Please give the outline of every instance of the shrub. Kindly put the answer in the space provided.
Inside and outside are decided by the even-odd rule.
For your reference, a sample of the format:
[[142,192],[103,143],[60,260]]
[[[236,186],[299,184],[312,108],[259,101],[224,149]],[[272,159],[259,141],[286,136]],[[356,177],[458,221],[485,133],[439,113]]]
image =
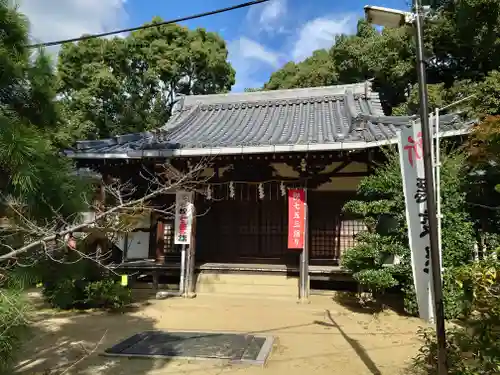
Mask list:
[[87,284],[85,288],[85,304],[89,307],[100,308],[121,309],[132,302],[130,289],[124,287],[112,280],[108,279],[94,282]]
[[[471,303],[472,298],[471,294],[470,285],[466,283],[460,285],[456,283],[457,273],[459,272],[459,268],[454,268],[446,269],[443,274],[443,300],[445,315],[445,319],[456,319],[468,317],[471,312]],[[411,279],[403,286],[405,311],[412,315],[418,315],[418,308],[416,300],[415,290]]]
[[84,308],[85,295],[82,283],[70,278],[59,280],[53,284],[44,288],[43,293],[47,301],[50,305],[61,309]]
[[389,269],[385,268],[386,269],[367,269],[356,273],[355,278],[361,285],[365,285],[373,295],[385,292],[384,291],[399,284],[393,276]]
[[[415,314],[417,310],[411,270],[411,259],[408,241],[404,196],[398,154],[388,153],[386,163],[378,167],[374,174],[363,179],[359,186],[356,200],[349,201],[344,207],[345,212],[363,218],[369,232],[357,234],[357,243],[354,247],[346,250],[343,255],[342,266],[352,272],[355,279],[371,291],[379,292],[389,287],[399,285],[405,294],[405,307],[408,313]],[[443,151],[441,175],[442,210],[445,214],[442,220],[442,235],[443,263],[446,268],[453,268],[469,262],[472,256],[475,235],[473,225],[468,214],[465,198],[462,189],[466,174],[464,170],[465,156],[457,152],[446,155]],[[445,282],[446,288],[445,302],[450,316],[456,315],[462,308],[452,295],[461,296],[462,290],[456,290],[456,286]],[[393,267],[385,267],[384,262],[392,256],[399,256],[401,263]]]
[[131,302],[131,295],[129,289],[118,284],[109,273],[107,270],[91,259],[85,259],[76,261],[72,258],[76,256],[75,253],[69,253],[65,264],[49,262],[44,273],[41,278],[44,286],[43,293],[47,301],[54,307],[62,309],[72,309],[103,308],[114,309],[123,307]]
[[23,339],[28,332],[28,322],[27,318],[28,312],[28,303],[23,298],[22,293],[15,290],[0,289],[0,374],[12,374],[13,372],[11,367],[15,359],[16,354],[18,354],[23,343]]
[[95,281],[76,280],[68,278],[68,279],[61,280],[50,289],[44,288],[44,294],[48,302],[54,307],[62,309],[70,309],[74,308],[79,309],[97,308],[112,309],[119,309],[131,303],[131,293],[129,289],[122,286],[113,279],[106,279]]
[[[448,360],[449,374],[475,375],[476,374],[491,375],[500,373],[500,263],[496,260],[489,259],[461,267],[455,271],[456,283],[460,289],[467,285],[470,290],[470,308],[473,313],[461,321],[461,326],[450,329],[447,333]],[[422,331],[421,335],[424,341],[418,356],[414,359],[414,365],[416,369],[427,374],[436,374],[436,360],[437,356],[435,335],[428,331]]]
[[345,252],[342,258],[342,266],[350,270],[353,274],[354,279],[374,295],[382,293],[387,289],[399,284],[396,277],[397,273],[397,269],[392,269],[385,266],[387,260],[394,256],[399,256],[403,254],[405,250],[398,241],[389,236],[383,236],[376,233],[364,232],[359,234],[357,238],[360,244]]

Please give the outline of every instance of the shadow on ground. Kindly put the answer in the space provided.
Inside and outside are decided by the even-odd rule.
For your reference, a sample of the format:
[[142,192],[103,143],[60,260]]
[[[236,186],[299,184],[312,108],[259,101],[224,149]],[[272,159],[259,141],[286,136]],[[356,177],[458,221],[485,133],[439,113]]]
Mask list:
[[126,358],[117,358],[101,356],[105,349],[134,334],[144,331],[154,329],[155,320],[140,315],[140,308],[148,304],[147,300],[144,296],[130,308],[128,312],[116,313],[89,311],[84,312],[62,311],[58,312],[48,308],[38,296],[32,297],[36,308],[31,336],[27,342],[15,370],[15,374],[38,375],[72,374],[113,375],[123,373],[120,369],[124,367],[134,367],[129,373],[137,375],[143,375],[157,368],[165,366],[167,360],[147,360],[131,361]]
[[380,297],[375,301],[371,299],[361,298],[358,293],[352,292],[338,292],[333,296],[333,300],[350,311],[356,313],[375,314],[380,313],[386,310],[389,310],[403,316],[409,316],[404,309],[404,302],[403,295],[399,294],[386,294]]
[[[267,299],[233,298],[199,295],[195,300],[175,299],[164,301],[150,300],[150,307],[147,298],[141,298],[141,304],[128,312],[120,315],[98,312],[77,313],[71,312],[58,312],[40,308],[36,317],[36,333],[27,345],[16,372],[25,375],[77,375],[131,375],[188,374],[219,375],[223,371],[227,374],[259,375],[266,371],[274,375],[327,374],[396,374],[416,352],[419,344],[413,335],[420,323],[415,319],[407,319],[395,314],[383,314],[375,318],[368,315],[352,313],[346,303],[354,301],[346,295],[340,302],[346,309],[333,302],[329,296],[312,296],[311,304],[298,306],[295,301]],[[99,356],[104,350],[137,333],[150,330],[190,330],[194,328],[202,332],[246,333],[272,335],[277,341],[265,370],[258,366],[238,367],[222,362],[212,364],[207,361],[188,361],[120,358]]]
[[344,330],[334,319],[330,311],[326,309],[325,314],[328,320],[327,322],[321,321],[315,321],[314,323],[322,326],[336,328],[345,341],[347,342],[356,354],[366,367],[369,372],[374,375],[382,375],[382,373],[375,363],[371,358],[367,352],[359,342],[359,341],[354,339],[344,331]]

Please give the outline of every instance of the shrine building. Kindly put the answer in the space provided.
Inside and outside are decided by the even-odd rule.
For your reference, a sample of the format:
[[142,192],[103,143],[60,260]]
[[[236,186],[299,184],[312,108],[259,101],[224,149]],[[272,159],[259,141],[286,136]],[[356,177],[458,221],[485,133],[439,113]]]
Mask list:
[[[343,252],[354,245],[356,233],[364,229],[363,221],[343,213],[344,203],[356,197],[356,190],[362,178],[372,173],[376,162],[384,159],[380,147],[397,143],[397,129],[412,124],[413,116],[384,116],[378,93],[373,91],[369,81],[357,84],[271,91],[185,96],[176,102],[172,116],[166,124],[155,131],[117,136],[108,139],[79,141],[73,149],[65,151],[66,155],[75,160],[79,168],[89,168],[101,175],[104,182],[111,177],[137,186],[136,196],[147,194],[148,180],[143,177],[149,175],[165,179],[165,166],[179,174],[187,174],[197,166],[204,166],[196,180],[179,187],[193,190],[196,216],[192,226],[192,240],[188,249],[194,257],[192,293],[254,294],[296,297],[299,272],[299,251],[288,248],[289,220],[288,189],[305,188],[307,207],[306,239],[308,250],[308,276],[311,281],[348,277],[340,266]],[[127,241],[117,245],[122,254],[114,262],[122,271],[149,270],[156,277],[163,275],[178,275],[181,246],[174,244],[174,218],[154,211],[144,223],[127,235]],[[441,137],[459,137],[468,133],[471,125],[455,113],[440,117]],[[166,194],[154,199],[163,208],[175,203],[175,194]]]

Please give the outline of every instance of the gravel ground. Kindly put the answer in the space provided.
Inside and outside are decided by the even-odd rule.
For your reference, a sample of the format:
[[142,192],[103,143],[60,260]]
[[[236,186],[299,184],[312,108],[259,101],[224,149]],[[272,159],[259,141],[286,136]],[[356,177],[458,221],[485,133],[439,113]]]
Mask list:
[[[16,372],[20,374],[149,375],[186,374],[214,375],[229,374],[254,375],[258,374],[287,375],[335,375],[406,374],[409,361],[417,352],[419,345],[416,333],[423,322],[418,319],[401,316],[391,311],[386,311],[376,314],[347,307],[337,302],[330,296],[312,296],[309,304],[298,304],[293,300],[242,298],[203,295],[193,299],[183,299],[149,300],[145,298],[127,313],[119,314],[96,312],[77,313],[71,312],[58,312],[41,307],[37,309],[35,320],[36,334],[27,344]],[[112,358],[99,355],[107,348],[136,333],[153,329],[241,332],[252,332],[275,336],[277,340],[265,367],[242,365],[232,365],[219,361],[197,361]],[[32,293],[32,299],[36,299],[38,294]]]

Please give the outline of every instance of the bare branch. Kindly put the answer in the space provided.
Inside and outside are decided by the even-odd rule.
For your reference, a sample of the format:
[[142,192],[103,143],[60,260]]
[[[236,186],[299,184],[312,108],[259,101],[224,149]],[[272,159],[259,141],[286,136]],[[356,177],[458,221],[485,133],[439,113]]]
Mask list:
[[106,336],[107,332],[107,329],[96,345],[89,352],[82,344],[83,349],[87,352],[85,354],[62,372],[60,373],[61,375],[66,374],[73,368],[76,366],[91,355],[96,352],[96,350],[100,347]]
[[[179,189],[191,190],[196,191],[199,184],[207,181],[210,177],[200,180],[195,178],[208,166],[207,160],[203,160],[193,167],[187,173],[183,174],[169,163],[164,164],[164,172],[154,174],[144,168],[144,173],[140,174],[148,184],[147,194],[137,199],[130,199],[137,191],[136,187],[129,181],[122,183],[118,180],[113,180],[105,186],[105,191],[116,200],[117,204],[107,209],[96,209],[96,214],[93,218],[83,222],[70,224],[60,213],[60,209],[52,209],[54,219],[53,223],[47,223],[43,226],[37,224],[24,215],[19,203],[14,201],[9,207],[16,216],[19,223],[9,229],[15,229],[25,237],[25,245],[18,248],[14,248],[3,244],[9,251],[5,254],[0,255],[0,261],[5,261],[15,259],[21,255],[40,247],[44,249],[48,243],[52,243],[51,251],[44,251],[47,256],[54,261],[59,262],[52,254],[60,243],[62,248],[66,243],[62,239],[76,232],[80,232],[110,218],[115,219],[110,225],[112,232],[127,232],[126,223],[121,223],[115,215],[128,216],[133,216],[143,212],[155,212],[168,217],[173,217],[174,206],[162,207],[149,203],[153,199],[165,194],[174,192]],[[89,258],[88,254],[80,253],[81,257]],[[98,208],[93,205],[88,206]]]
[[476,203],[468,202],[466,202],[470,205],[476,207],[478,207],[490,210],[500,210],[500,206],[490,206]]

